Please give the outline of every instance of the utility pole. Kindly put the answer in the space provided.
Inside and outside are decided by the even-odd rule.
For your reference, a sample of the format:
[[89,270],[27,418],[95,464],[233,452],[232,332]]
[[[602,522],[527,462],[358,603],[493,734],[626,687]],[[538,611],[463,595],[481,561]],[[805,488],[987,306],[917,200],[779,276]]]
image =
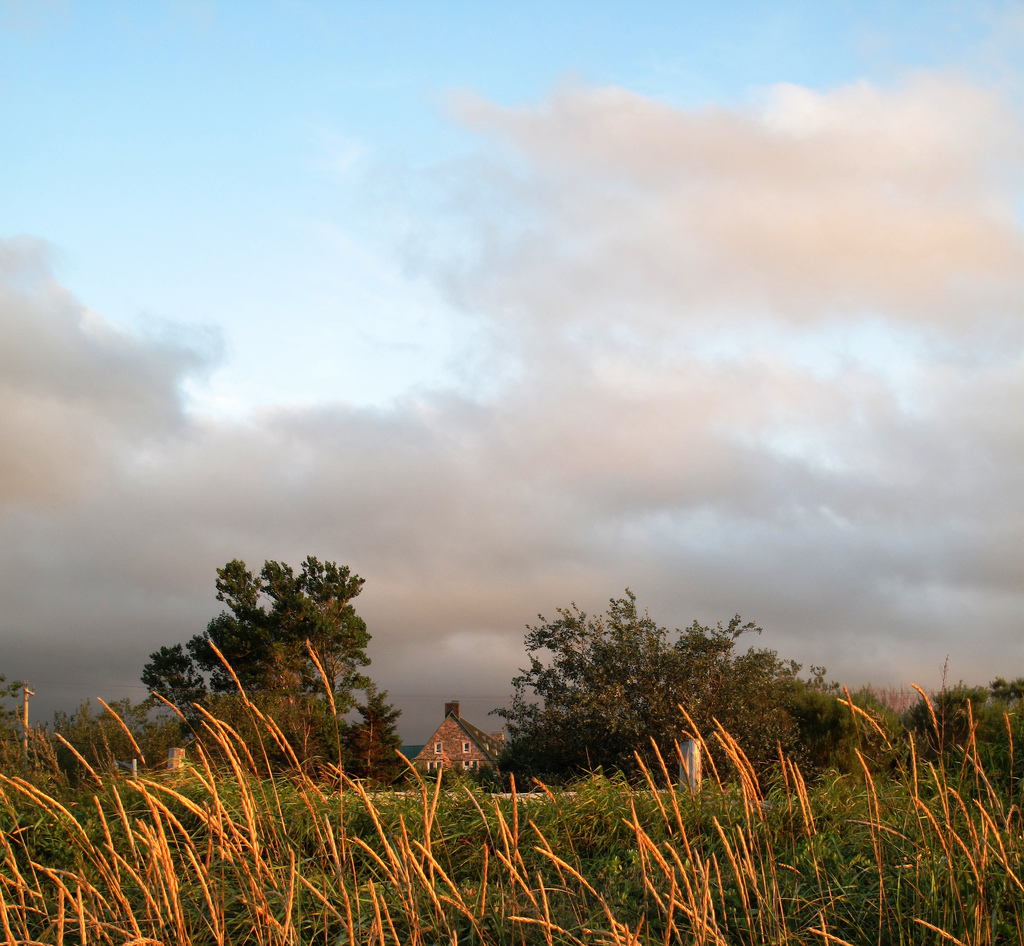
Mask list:
[[29,723],[29,697],[35,695],[33,690],[32,692],[26,684],[23,688],[23,716],[22,723],[23,727],[22,740],[22,777],[27,779],[28,775],[28,745]]

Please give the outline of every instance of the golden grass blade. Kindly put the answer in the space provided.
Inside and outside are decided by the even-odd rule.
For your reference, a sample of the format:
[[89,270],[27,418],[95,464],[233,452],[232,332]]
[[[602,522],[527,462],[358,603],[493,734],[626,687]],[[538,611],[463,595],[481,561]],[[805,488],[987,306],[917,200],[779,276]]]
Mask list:
[[951,934],[928,922],[920,918],[915,918],[914,922],[931,930],[943,938],[955,944],[955,946],[968,946]]
[[856,946],[847,941],[828,932],[825,925],[824,916],[820,914],[819,918],[822,924],[820,930],[810,926],[809,931],[815,935],[823,938],[828,943],[834,943],[840,946]]
[[[680,809],[679,809],[675,783],[668,771],[667,766],[660,750],[655,740],[652,738],[651,742],[662,773],[666,782],[666,786],[670,796],[675,820],[675,826],[669,826],[669,834],[672,835],[675,828],[685,836]],[[678,741],[674,744],[678,747]]]
[[923,689],[915,683],[911,683],[911,687],[916,690],[924,702],[929,713],[938,744],[941,746],[942,738],[942,733],[931,701],[928,697]]
[[309,638],[306,638],[305,644],[308,652],[315,666],[321,677],[331,708],[333,717],[337,719],[337,711],[333,692],[333,688],[329,682],[327,676]]
[[86,770],[99,785],[103,786],[103,781],[83,756],[59,733],[55,732],[54,737],[72,752],[76,759]]
[[703,736],[688,712],[682,704],[677,705],[690,727],[691,736],[700,744],[704,757],[710,766],[719,790],[723,788],[722,781],[717,770],[713,757]]
[[323,905],[326,910],[330,911],[339,922],[345,922],[345,916],[339,912],[335,906],[306,878],[300,873],[296,875],[297,881],[301,884]]
[[657,805],[668,830],[671,835],[672,825],[664,805],[661,800],[659,791],[650,772],[644,763],[642,758],[638,752],[634,752],[634,756],[646,780],[651,792],[653,798]]
[[209,921],[212,925],[212,930],[218,946],[223,946],[225,936],[221,921],[220,912],[215,905],[209,883],[204,875],[204,871],[193,850],[189,849],[186,853],[192,866],[193,872],[201,887],[203,895],[209,911]]
[[54,799],[26,781],[16,777],[9,777],[0,773],[0,782],[8,784],[19,793],[28,797],[45,809],[58,813],[69,821],[76,830],[75,832],[87,848],[92,846],[87,832],[67,808]]
[[118,714],[101,698],[97,697],[98,701],[105,709],[118,723],[129,739],[143,764],[146,763],[145,757],[142,751],[130,730]]
[[84,906],[83,902],[81,885],[77,885],[76,890],[75,906],[78,922],[80,942],[81,946],[88,946]]
[[859,717],[865,720],[878,734],[884,741],[887,748],[892,749],[890,741],[887,735],[873,715],[868,712],[854,703],[847,687],[844,685],[843,690],[847,699],[836,701],[848,708],[855,718]]

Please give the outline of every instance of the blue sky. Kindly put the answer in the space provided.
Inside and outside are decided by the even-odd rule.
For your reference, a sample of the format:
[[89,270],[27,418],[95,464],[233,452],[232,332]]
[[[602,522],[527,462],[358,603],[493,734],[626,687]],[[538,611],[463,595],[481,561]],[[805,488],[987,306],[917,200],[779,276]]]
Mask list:
[[999,72],[1003,64],[994,52],[1006,10],[966,4],[648,4],[516,4],[514,10],[464,4],[7,3],[0,41],[0,98],[6,138],[0,161],[3,236],[36,235],[51,246],[54,272],[66,287],[106,318],[146,332],[204,331],[204,344],[219,355],[212,377],[189,387],[198,409],[239,414],[254,406],[334,400],[379,404],[417,384],[451,383],[464,352],[458,322],[435,291],[404,273],[399,249],[413,216],[431,202],[431,176],[491,146],[455,122],[446,103],[454,91],[469,90],[505,106],[536,102],[564,82],[617,85],[680,107],[746,106],[779,81],[825,90],[865,78],[885,82],[918,68]]
[[673,626],[745,615],[765,625],[765,643],[853,684],[933,681],[947,653],[954,675],[982,681],[1024,660],[1020,639],[1024,380],[1021,78],[1024,5],[999,3],[433,4],[7,2],[0,6],[0,590],[0,673],[36,681],[43,705],[129,693],[152,649],[190,637],[215,613],[213,570],[229,559],[338,559],[363,574],[375,675],[405,710],[410,741],[428,732],[437,706],[460,696],[474,722],[503,700],[522,655],[522,625],[573,600],[594,610],[628,583],[659,621]]

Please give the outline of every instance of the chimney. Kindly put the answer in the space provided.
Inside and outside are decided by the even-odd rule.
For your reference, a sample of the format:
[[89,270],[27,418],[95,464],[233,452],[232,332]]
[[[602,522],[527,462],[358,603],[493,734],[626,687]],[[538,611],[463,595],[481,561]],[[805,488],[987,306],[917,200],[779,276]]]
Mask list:
[[445,703],[445,717],[452,714],[458,719],[461,719],[460,710],[460,703],[457,701]]
[[499,744],[504,744],[505,740],[505,735],[504,731],[497,732],[491,733],[491,739]]

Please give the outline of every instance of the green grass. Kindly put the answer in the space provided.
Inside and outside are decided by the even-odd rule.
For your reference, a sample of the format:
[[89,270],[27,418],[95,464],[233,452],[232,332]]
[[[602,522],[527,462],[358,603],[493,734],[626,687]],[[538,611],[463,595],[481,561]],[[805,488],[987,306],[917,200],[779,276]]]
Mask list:
[[[414,782],[411,792],[370,792],[339,774],[317,781],[295,770],[286,776],[268,772],[260,745],[244,746],[226,726],[211,718],[186,770],[131,779],[98,773],[76,791],[0,776],[0,935],[7,943],[226,944],[642,943],[646,944],[1021,943],[1024,889],[1019,878],[1022,838],[1019,786],[989,780],[973,746],[955,760],[927,764],[914,758],[889,773],[827,778],[808,787],[796,766],[785,759],[760,782],[736,746],[719,734],[730,760],[731,779],[710,778],[697,798],[672,786],[666,765],[635,786],[619,778],[590,777],[568,787],[499,799],[476,787]],[[253,709],[262,740],[288,753],[278,730]]]

